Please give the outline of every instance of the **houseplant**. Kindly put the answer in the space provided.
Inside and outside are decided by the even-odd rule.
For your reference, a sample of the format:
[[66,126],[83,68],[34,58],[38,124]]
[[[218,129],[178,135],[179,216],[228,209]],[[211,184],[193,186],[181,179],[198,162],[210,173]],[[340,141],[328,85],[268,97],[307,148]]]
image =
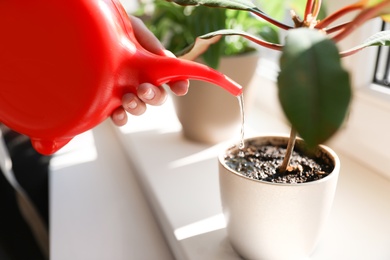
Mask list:
[[[227,222],[227,232],[233,246],[242,256],[252,259],[298,259],[308,256],[313,250],[326,217],[329,213],[335,190],[339,167],[339,160],[336,154],[328,148],[319,144],[325,142],[339,130],[348,112],[352,91],[348,72],[343,68],[341,58],[355,53],[369,46],[389,45],[390,35],[388,31],[377,33],[359,45],[343,51],[339,50],[338,43],[366,21],[375,17],[389,18],[390,8],[390,0],[363,0],[332,13],[321,21],[317,20],[322,0],[306,0],[302,8],[304,14],[302,20],[295,12],[291,12],[293,24],[289,25],[276,20],[269,16],[250,1],[186,0],[175,0],[179,4],[201,5],[245,10],[285,30],[287,35],[284,44],[276,44],[265,41],[243,31],[229,30],[221,30],[199,37],[203,39],[209,39],[217,36],[240,35],[265,48],[281,51],[280,68],[277,84],[281,106],[292,127],[289,137],[272,136],[246,140],[244,147],[234,148],[220,156],[220,179],[222,203]],[[324,175],[323,169],[316,173],[318,180],[305,182],[298,179],[306,174],[301,162],[291,162],[294,148],[301,155],[308,155],[307,149],[315,151],[315,155],[309,157],[316,160],[319,158],[329,162],[330,171]],[[263,164],[264,160],[256,160],[261,154],[260,149],[270,150],[267,157],[280,147],[284,149],[282,159],[279,155],[276,167]],[[356,16],[349,22],[333,25],[341,17],[352,13]],[[292,184],[286,183],[291,176],[295,178]],[[254,174],[247,172],[257,168]],[[303,138],[297,140],[297,134]],[[195,42],[193,50],[197,50]],[[283,183],[275,183],[280,179]]]
[[[154,0],[142,3],[136,15],[143,17],[146,24],[167,49],[180,56],[182,51],[195,41],[196,37],[222,28],[240,28],[270,41],[279,43],[278,35],[274,27],[251,16],[246,12],[237,10],[221,9],[211,9],[203,6],[197,7],[173,5],[163,0]],[[198,81],[191,81],[191,88],[186,96],[179,98],[172,96],[177,116],[182,126],[182,132],[187,139],[199,142],[213,144],[231,138],[239,130],[241,121],[239,108],[235,104],[237,99],[219,88],[213,87],[210,83]],[[197,61],[219,70],[230,77],[244,87],[246,111],[250,110],[253,97],[250,92],[254,89],[249,86],[254,75],[259,57],[259,52],[255,45],[241,37],[227,37],[212,45],[198,57]]]

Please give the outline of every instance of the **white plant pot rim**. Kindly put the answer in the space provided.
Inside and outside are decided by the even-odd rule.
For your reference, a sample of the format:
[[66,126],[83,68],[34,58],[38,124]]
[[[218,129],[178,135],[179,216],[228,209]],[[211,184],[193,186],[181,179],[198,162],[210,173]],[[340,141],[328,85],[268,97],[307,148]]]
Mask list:
[[[231,173],[236,175],[238,177],[246,179],[250,181],[261,183],[269,185],[294,187],[293,186],[301,187],[300,186],[314,185],[312,184],[316,183],[323,182],[327,181],[327,179],[332,178],[332,174],[335,172],[339,172],[340,168],[340,160],[335,151],[325,145],[322,144],[318,146],[320,149],[325,151],[330,157],[334,164],[334,168],[330,174],[325,177],[318,180],[302,183],[276,183],[260,180],[254,179],[246,176],[232,169],[225,163],[225,159],[226,151],[233,149],[238,149],[236,144],[233,146],[231,145],[225,149],[219,154],[218,159],[220,164]],[[244,143],[247,143],[248,141],[255,140],[261,138],[275,137],[278,138],[289,138],[289,135],[279,134],[262,134],[247,138],[244,138]],[[300,138],[297,138],[297,141],[304,141]]]

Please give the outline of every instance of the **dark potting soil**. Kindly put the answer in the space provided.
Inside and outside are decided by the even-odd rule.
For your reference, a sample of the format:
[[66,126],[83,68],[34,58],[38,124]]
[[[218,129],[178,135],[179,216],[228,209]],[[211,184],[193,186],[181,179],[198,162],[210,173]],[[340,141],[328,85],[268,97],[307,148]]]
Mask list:
[[232,149],[230,153],[225,156],[225,161],[229,168],[230,168],[249,178],[276,183],[303,183],[318,180],[325,177],[331,173],[334,167],[326,158],[315,157],[311,157],[295,150],[292,155],[290,165],[285,173],[280,173],[279,168],[283,161],[287,147],[282,147],[271,145],[256,146],[253,142],[248,142],[243,149]]

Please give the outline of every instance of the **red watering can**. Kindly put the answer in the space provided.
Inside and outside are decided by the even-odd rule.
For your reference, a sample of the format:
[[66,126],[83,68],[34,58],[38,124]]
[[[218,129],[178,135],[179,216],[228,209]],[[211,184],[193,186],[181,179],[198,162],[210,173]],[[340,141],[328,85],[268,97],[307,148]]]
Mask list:
[[136,87],[144,82],[160,85],[172,80],[195,79],[207,81],[221,86],[234,95],[241,95],[241,87],[220,73],[205,66],[194,62],[156,55],[145,50],[136,40],[127,14],[117,0],[0,0],[0,121],[16,131],[29,136],[35,149],[42,154],[52,154],[69,142],[73,137],[94,127],[106,119],[121,103],[122,94],[129,92],[136,92]]

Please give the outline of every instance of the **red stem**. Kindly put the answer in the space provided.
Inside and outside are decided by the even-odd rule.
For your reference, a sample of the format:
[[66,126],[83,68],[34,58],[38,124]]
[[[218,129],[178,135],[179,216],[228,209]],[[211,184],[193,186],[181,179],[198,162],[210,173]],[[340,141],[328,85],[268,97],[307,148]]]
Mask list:
[[330,28],[325,29],[326,33],[329,34],[336,32],[343,29],[351,23],[352,22],[345,22],[347,23],[343,23]]
[[[280,51],[282,50],[283,45],[272,43],[265,41],[255,37],[248,34],[240,34],[240,36],[245,38],[261,46],[266,47],[266,48],[275,50]],[[224,36],[233,35],[237,35],[234,33],[230,34],[224,34]]]
[[322,3],[322,0],[316,0],[313,10],[313,13],[312,14],[314,19],[317,19],[317,17],[320,11]]
[[316,0],[307,0],[306,7],[305,6],[304,20],[306,21],[308,17],[308,15],[312,13],[314,2]]
[[276,44],[265,41],[262,41],[258,39],[250,37],[251,36],[243,36],[246,38],[258,44],[259,45],[260,45],[267,48],[279,51],[281,51],[283,46],[279,44]]
[[390,6],[390,1],[386,1],[378,4],[370,8],[368,8],[359,13],[345,28],[345,29],[335,36],[333,38],[336,42],[340,41],[351,33],[362,24],[366,22],[367,20],[372,19],[372,18],[377,16],[382,9],[387,6]]
[[354,5],[350,5],[343,8],[330,15],[318,23],[315,28],[320,29],[322,29],[326,27],[333,22],[343,16],[353,11],[358,10],[362,8],[362,5],[360,4],[352,4]]
[[364,48],[359,48],[361,49],[357,49],[350,51],[345,51],[340,53],[340,57],[342,58],[353,55],[354,54],[362,50]]
[[290,26],[280,22],[268,16],[264,13],[257,10],[248,10],[257,16],[263,19],[280,28],[286,30],[292,29],[294,28]]

